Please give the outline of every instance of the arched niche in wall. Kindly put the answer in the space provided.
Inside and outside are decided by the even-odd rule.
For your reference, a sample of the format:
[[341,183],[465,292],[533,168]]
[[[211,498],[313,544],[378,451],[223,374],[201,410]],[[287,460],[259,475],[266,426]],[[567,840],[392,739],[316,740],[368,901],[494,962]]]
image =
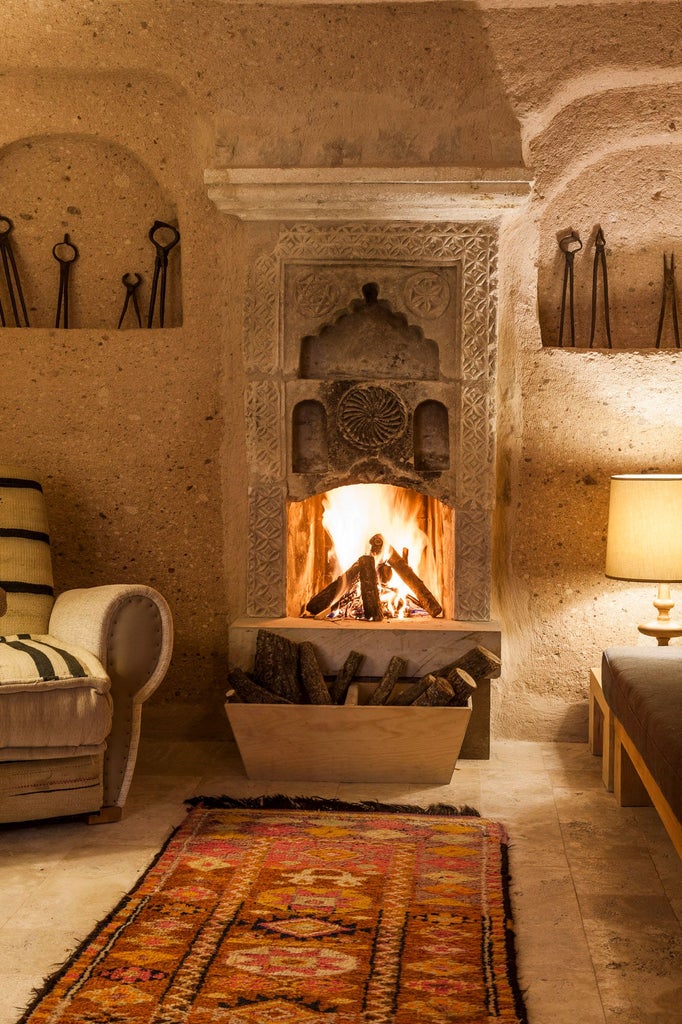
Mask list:
[[[682,191],[681,148],[678,144],[632,145],[602,152],[555,196],[540,219],[540,248],[538,274],[539,313],[543,345],[559,345],[562,298],[565,291],[562,346],[571,346],[570,309],[570,277],[566,273],[566,259],[558,242],[572,230],[583,244],[573,257],[575,347],[584,348],[631,350],[656,347],[665,282],[664,257],[682,249],[682,212],[678,198]],[[660,336],[660,348],[676,346],[669,293]],[[607,273],[609,338],[607,334],[604,283],[604,265]],[[603,257],[599,253],[598,228],[603,234]]]
[[[592,328],[593,284],[598,227],[602,227],[609,294],[609,322],[612,348],[630,350],[655,347],[664,291],[664,254],[669,258],[682,239],[682,217],[678,200],[682,182],[679,168],[682,149],[675,121],[668,115],[682,103],[682,82],[675,80],[670,71],[656,81],[645,70],[608,69],[569,81],[535,117],[535,135],[529,139],[529,159],[536,170],[536,190],[539,202],[538,306],[543,345],[555,346],[559,343],[562,296],[566,282],[562,346],[571,347],[569,275],[559,241],[573,231],[583,245],[573,256],[575,342],[577,348],[609,348],[606,332],[602,259],[597,260],[594,332]],[[660,348],[675,346],[671,309],[668,301],[660,341]]]
[[327,414],[323,404],[316,400],[309,399],[297,402],[292,413],[292,469],[294,473],[306,473],[325,472],[328,468]]
[[[155,220],[177,225],[176,205],[146,166],[129,149],[105,138],[78,134],[46,134],[16,141],[0,150],[0,188],[2,195],[0,214],[12,220],[14,226],[10,236],[29,313],[30,327],[55,327],[59,285],[59,266],[51,250],[67,233],[80,254],[71,268],[69,284],[69,327],[116,329],[126,296],[123,274],[141,274],[142,280],[137,295],[145,327],[155,260],[155,249],[147,235]],[[179,245],[169,253],[164,326],[176,326],[182,323],[181,258]],[[132,302],[122,327],[137,327]],[[8,303],[2,281],[0,294],[7,317]]]
[[448,410],[440,401],[427,400],[420,403],[414,410],[413,427],[414,461],[415,469],[422,471],[437,471],[450,469],[450,446]]

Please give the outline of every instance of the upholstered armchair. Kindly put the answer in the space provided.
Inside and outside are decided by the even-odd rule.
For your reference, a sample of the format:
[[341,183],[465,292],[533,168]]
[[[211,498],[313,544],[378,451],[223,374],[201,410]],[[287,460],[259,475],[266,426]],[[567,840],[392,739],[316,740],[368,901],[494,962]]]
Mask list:
[[142,703],[157,689],[167,672],[172,650],[172,619],[166,600],[152,588],[141,585],[115,585],[68,591],[54,598],[49,536],[44,498],[40,484],[16,471],[0,465],[0,822],[14,822],[69,815],[87,815],[90,823],[120,819],[135,767],[140,732]]

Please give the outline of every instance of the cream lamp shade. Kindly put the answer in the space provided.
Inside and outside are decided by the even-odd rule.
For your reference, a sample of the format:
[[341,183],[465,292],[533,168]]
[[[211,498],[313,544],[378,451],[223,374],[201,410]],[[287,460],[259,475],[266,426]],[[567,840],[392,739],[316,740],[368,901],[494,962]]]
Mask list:
[[671,600],[669,582],[682,581],[682,475],[644,474],[640,475],[618,475],[611,478],[605,576],[623,580],[659,583],[659,596],[654,602],[660,613],[654,622],[638,626],[641,632],[657,637],[659,644],[666,645],[671,636],[682,635],[682,624],[670,619]]

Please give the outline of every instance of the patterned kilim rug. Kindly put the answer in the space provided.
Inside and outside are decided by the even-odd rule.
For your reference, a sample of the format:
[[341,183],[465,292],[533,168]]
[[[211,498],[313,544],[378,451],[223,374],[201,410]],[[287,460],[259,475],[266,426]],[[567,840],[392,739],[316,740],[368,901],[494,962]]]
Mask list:
[[254,807],[225,798],[223,807],[208,799],[191,810],[144,876],[59,973],[49,981],[22,1019],[22,1024],[430,1024],[483,1024],[490,1021],[527,1022],[515,973],[514,944],[508,892],[507,837],[503,825],[440,806],[424,811],[371,804],[309,808],[269,806],[265,797]]

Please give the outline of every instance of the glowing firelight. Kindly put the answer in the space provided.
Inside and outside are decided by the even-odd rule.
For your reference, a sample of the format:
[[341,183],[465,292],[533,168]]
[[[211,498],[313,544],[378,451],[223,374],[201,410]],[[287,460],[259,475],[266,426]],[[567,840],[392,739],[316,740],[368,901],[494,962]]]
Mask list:
[[[407,550],[409,564],[428,586],[435,588],[436,566],[428,539],[418,522],[416,512],[420,506],[421,496],[396,486],[377,484],[359,484],[340,487],[326,493],[323,499],[323,524],[332,542],[330,570],[336,575],[344,572],[357,561],[360,556],[370,553],[369,539],[378,534],[382,534],[387,547],[392,547],[400,554]],[[391,617],[403,617],[409,589],[394,571],[387,585],[382,590],[381,597],[386,613]]]

